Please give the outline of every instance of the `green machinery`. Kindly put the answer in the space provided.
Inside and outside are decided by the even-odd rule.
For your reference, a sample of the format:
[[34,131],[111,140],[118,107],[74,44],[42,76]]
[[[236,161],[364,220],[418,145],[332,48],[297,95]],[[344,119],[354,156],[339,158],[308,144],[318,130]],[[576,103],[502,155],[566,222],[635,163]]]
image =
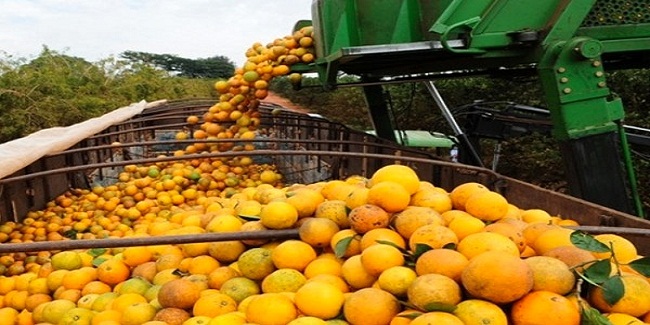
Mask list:
[[389,82],[406,81],[424,81],[439,105],[445,107],[431,80],[449,76],[508,73],[537,73],[541,81],[552,118],[554,136],[561,141],[561,150],[565,161],[570,189],[573,195],[618,210],[642,215],[641,203],[636,192],[636,182],[622,124],[624,112],[621,100],[612,95],[607,85],[605,70],[635,67],[650,67],[650,2],[645,0],[329,0],[313,0],[312,5],[312,21],[316,43],[316,62],[303,70],[316,71],[325,88],[337,88],[337,76],[342,73],[360,76],[372,120],[378,136],[395,141],[394,132],[386,102],[383,97],[382,85]]

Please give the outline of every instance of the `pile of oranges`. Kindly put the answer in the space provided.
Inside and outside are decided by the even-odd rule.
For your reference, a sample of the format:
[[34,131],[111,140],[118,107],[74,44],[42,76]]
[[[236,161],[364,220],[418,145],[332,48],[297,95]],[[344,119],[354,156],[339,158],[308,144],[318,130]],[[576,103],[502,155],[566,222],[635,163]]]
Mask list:
[[[571,239],[576,221],[560,218],[538,209],[521,209],[479,183],[464,183],[448,191],[419,178],[414,170],[404,165],[387,165],[368,178],[359,176],[310,184],[285,184],[273,166],[256,164],[245,152],[255,149],[252,143],[259,125],[258,102],[266,97],[271,78],[288,75],[293,64],[313,62],[312,27],[307,27],[265,46],[256,43],[246,52],[247,60],[232,78],[215,83],[220,99],[202,116],[188,116],[188,123],[199,127],[191,134],[179,133],[177,139],[225,139],[221,142],[198,141],[174,153],[178,161],[126,166],[115,184],[68,191],[55,199],[43,210],[30,212],[22,222],[0,225],[0,243],[14,243],[76,239],[94,239],[297,229],[296,238],[258,239],[32,253],[10,253],[0,257],[0,324],[183,325],[255,324],[272,325],[350,324],[354,325],[491,324],[579,324],[585,314],[602,313],[612,325],[650,322],[650,282],[629,264],[640,258],[634,244],[615,234],[594,235],[594,239],[612,248],[611,252],[593,252],[575,246]],[[610,304],[607,292],[600,286],[585,286],[581,275],[590,265],[611,261],[612,275],[621,276],[622,298]],[[195,159],[189,153],[241,151],[243,155],[232,158]]]
[[[297,228],[298,238],[267,240],[245,240],[105,249],[72,250],[23,256],[5,255],[0,260],[11,265],[0,278],[0,321],[9,324],[180,324],[414,324],[581,324],[581,312],[588,308],[602,312],[614,324],[650,321],[650,284],[647,278],[626,265],[639,258],[634,244],[615,234],[596,235],[594,239],[612,246],[616,259],[614,272],[621,275],[625,295],[615,304],[609,305],[600,287],[582,287],[576,275],[593,262],[610,258],[606,253],[596,253],[576,247],[570,240],[575,221],[552,216],[540,209],[520,209],[479,183],[463,183],[449,192],[421,179],[411,168],[403,165],[387,165],[368,178],[356,176],[341,180],[285,186],[266,184],[244,188],[230,196],[208,196],[206,191],[180,192],[183,200],[171,198],[166,210],[160,201],[153,201],[137,218],[109,212],[96,206],[89,218],[103,220],[118,216],[120,233],[108,233],[108,237],[135,237],[214,232],[259,231]],[[89,204],[88,195],[104,196],[91,191],[79,196],[68,196],[67,210],[59,205],[67,201],[61,198],[39,214],[68,215]],[[138,178],[116,185],[123,193]],[[139,187],[132,197],[148,194]],[[22,270],[12,267],[21,260]],[[34,222],[47,221],[33,215]]]

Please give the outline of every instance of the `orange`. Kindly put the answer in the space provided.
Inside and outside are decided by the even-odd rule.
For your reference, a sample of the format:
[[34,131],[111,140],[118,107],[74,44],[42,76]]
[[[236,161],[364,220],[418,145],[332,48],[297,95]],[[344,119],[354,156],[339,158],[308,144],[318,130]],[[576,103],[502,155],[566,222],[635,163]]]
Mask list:
[[242,325],[246,323],[246,318],[245,313],[241,312],[233,312],[221,315],[212,318],[208,325]]
[[162,307],[171,307],[183,309],[191,308],[200,296],[200,287],[188,280],[184,279],[175,279],[163,284],[158,293],[158,301]]
[[467,236],[471,234],[479,232],[483,230],[486,226],[484,222],[480,219],[470,215],[467,216],[463,215],[459,215],[449,222],[447,226],[450,229],[455,233],[459,240],[461,240]]
[[98,281],[92,281],[88,283],[82,288],[81,293],[82,295],[93,294],[99,294],[112,291],[112,288],[107,284],[101,281],[96,280]]
[[369,185],[371,187],[382,182],[389,181],[398,183],[407,191],[409,195],[413,194],[420,188],[420,181],[416,172],[408,166],[394,164],[382,167],[375,171],[369,180]]
[[484,221],[496,221],[504,217],[509,210],[509,206],[507,200],[503,196],[498,193],[490,191],[473,194],[469,197],[465,203],[465,211],[474,216]]
[[272,256],[272,251],[271,249],[259,247],[250,249],[241,254],[237,262],[237,265],[241,274],[246,277],[255,280],[261,280],[265,277],[270,274],[276,269]]
[[401,297],[406,296],[407,290],[418,276],[413,269],[403,266],[393,266],[383,271],[379,276],[377,282],[379,288],[392,294],[397,297]]
[[371,230],[364,234],[361,238],[361,249],[364,250],[372,245],[379,244],[383,244],[390,243],[395,246],[406,250],[406,243],[403,237],[398,233],[391,229],[387,228],[377,228]]
[[[110,309],[115,310],[122,312],[129,306],[136,303],[147,303],[147,300],[141,295],[133,293],[122,294],[117,296],[110,304]],[[97,302],[97,300],[94,301]]]
[[409,239],[409,247],[412,251],[416,251],[419,245],[426,245],[432,248],[437,249],[442,248],[450,244],[454,245],[458,244],[458,237],[452,230],[444,226],[434,224],[430,224],[418,228],[411,236]]
[[209,295],[200,297],[196,302],[192,308],[192,314],[195,316],[203,316],[214,317],[238,310],[237,309],[237,302],[229,296],[221,293],[216,293]]
[[[65,312],[59,320],[59,324],[75,324],[73,323],[82,324],[89,324],[95,314],[92,310],[76,307]],[[132,325],[131,323],[126,325]]]
[[360,234],[364,234],[369,231],[376,228],[384,228],[388,226],[390,222],[390,214],[380,206],[369,204],[365,204],[351,210],[348,216],[349,224],[351,229]]
[[511,254],[499,251],[487,251],[476,256],[470,259],[468,264],[461,274],[461,283],[471,296],[498,304],[503,304],[515,301],[523,296],[533,289],[534,279],[531,268],[520,258]]
[[317,208],[325,199],[321,193],[315,190],[305,188],[298,190],[293,193],[288,193],[289,197],[287,198],[286,202],[294,206],[298,212],[299,218],[303,218],[313,216]]
[[126,325],[140,325],[152,320],[153,320],[157,312],[156,307],[146,302],[140,302],[129,305],[125,308],[122,313],[120,323]]
[[377,245],[373,245],[363,250],[360,257],[363,268],[370,274],[376,277],[380,275],[385,270],[391,267],[404,265],[405,260],[401,251],[390,245],[379,244]]
[[107,284],[111,285],[115,285],[126,280],[130,275],[130,270],[128,266],[122,261],[117,259],[109,259],[100,264],[97,268],[97,279]]
[[246,250],[246,247],[242,241],[235,240],[233,241],[227,241],[213,242],[209,243],[208,250],[208,254],[214,258],[221,263],[230,263],[237,260],[242,253]]
[[209,288],[214,289],[220,289],[224,282],[232,278],[236,277],[240,275],[238,271],[233,268],[229,266],[221,266],[216,269],[209,274],[208,275],[208,284]]
[[415,264],[415,270],[418,275],[430,274],[432,273],[444,275],[458,282],[460,281],[462,272],[469,262],[468,258],[464,255],[455,250],[447,249],[446,248],[430,250],[420,255]]
[[92,325],[98,325],[103,323],[101,322],[105,322],[112,321],[119,323],[121,321],[121,317],[122,313],[116,310],[106,310],[95,314],[92,319],[91,322]]
[[305,284],[297,290],[294,298],[295,304],[300,312],[305,315],[317,317],[323,319],[330,319],[339,315],[345,299],[343,293],[339,288],[334,285],[324,282],[316,281],[312,281]]
[[538,255],[542,255],[551,250],[558,247],[572,245],[570,237],[574,230],[560,227],[555,227],[557,228],[547,230],[539,234],[531,246],[535,251]]
[[440,213],[443,213],[452,209],[453,207],[452,201],[448,193],[442,193],[435,189],[420,189],[410,197],[410,206],[421,207],[426,207]]
[[329,323],[319,318],[314,317],[310,316],[301,316],[297,318],[288,323],[287,325],[328,325]]
[[520,212],[520,218],[525,222],[530,224],[537,223],[550,224],[551,220],[551,217],[549,213],[543,210],[539,209],[528,209]]
[[307,279],[309,279],[321,274],[329,274],[337,276],[341,276],[342,274],[341,269],[342,261],[337,259],[331,258],[318,258],[308,264],[303,273]]
[[401,184],[391,181],[382,181],[382,182],[374,184],[369,188],[367,199],[368,204],[375,205],[390,213],[393,213],[401,211],[408,207],[411,199],[410,194]]
[[260,212],[260,221],[265,228],[274,229],[284,229],[291,228],[296,222],[298,218],[298,212],[294,206],[286,202],[280,201],[272,201],[265,205]]
[[53,300],[53,301],[46,303],[43,308],[42,313],[44,322],[55,324],[58,324],[62,319],[66,313],[76,307],[75,303],[68,300]]
[[421,315],[417,317],[411,321],[410,325],[427,325],[431,324],[442,325],[466,325],[459,318],[454,315],[450,313],[443,312],[437,311],[433,311]]
[[598,287],[593,287],[589,293],[589,301],[591,305],[606,313],[624,313],[635,317],[639,317],[650,311],[650,284],[645,277],[632,274],[623,274],[621,277],[624,289],[624,294],[617,302],[612,305],[608,304],[604,297],[602,288]]
[[457,282],[446,276],[438,274],[426,274],[417,277],[408,288],[407,293],[408,301],[414,306],[422,310],[427,310],[428,306],[434,305],[451,307],[457,305],[461,300],[461,288]]
[[[599,234],[594,236],[595,239],[608,246],[613,252],[617,259],[619,263],[626,264],[638,258],[637,250],[633,243],[628,240],[620,235],[612,234]],[[612,252],[594,252],[594,256],[598,259],[610,258]]]
[[315,281],[328,283],[333,285],[337,287],[341,292],[346,293],[350,291],[350,287],[341,276],[338,276],[330,274],[320,274],[308,279],[306,283],[313,282]]
[[358,254],[361,252],[361,248],[360,241],[361,237],[358,233],[351,229],[342,229],[333,236],[330,242],[330,248],[340,257],[350,257]]
[[302,271],[306,268],[309,263],[316,259],[317,254],[313,247],[309,245],[309,244],[299,240],[286,240],[273,249],[271,253],[272,261],[276,268],[289,268]]
[[350,193],[344,200],[347,208],[352,209],[362,205],[368,203],[368,196],[370,191],[368,188],[360,186],[355,186]]
[[581,316],[579,311],[571,301],[563,296],[552,292],[544,291],[535,291],[526,295],[513,303],[510,315],[515,325],[525,324],[529,324],[533,325],[538,324],[579,325]]
[[286,324],[295,319],[299,315],[294,304],[291,299],[284,295],[279,293],[266,293],[255,297],[249,302],[246,311],[246,317],[247,321],[261,325],[273,325]]
[[640,320],[640,319],[627,314],[621,313],[609,313],[604,316],[611,322],[612,325],[640,325],[647,324],[647,322],[644,318],[644,321]]
[[501,234],[492,232],[478,232],[467,236],[458,243],[457,250],[469,259],[487,251],[500,251],[518,257],[520,254],[519,249],[516,244],[507,237]]
[[394,215],[392,219],[392,225],[397,232],[406,239],[410,238],[411,234],[419,227],[429,224],[436,224],[443,225],[444,221],[439,213],[431,208],[410,206],[406,208],[406,209],[399,213]]
[[380,325],[389,324],[393,318],[397,315],[400,310],[400,305],[396,298],[388,292],[375,288],[364,288],[349,294],[344,302],[343,313],[346,320],[352,325]]
[[377,278],[368,272],[363,266],[360,255],[354,255],[345,260],[341,266],[342,276],[347,283],[353,288],[357,289],[366,288],[372,286],[377,279]]
[[484,229],[484,231],[489,232],[493,232],[501,234],[505,236],[516,244],[521,253],[525,249],[526,245],[525,239],[523,235],[523,229],[517,228],[519,227],[512,223],[501,222],[497,222],[487,225]]
[[570,268],[578,267],[582,267],[586,266],[592,262],[596,261],[596,257],[591,252],[577,247],[572,245],[570,246],[567,245],[554,248],[544,253],[543,256],[547,256],[552,257],[558,259],[566,264]]
[[235,300],[239,304],[245,299],[250,296],[259,294],[261,290],[257,282],[247,278],[243,277],[236,277],[225,281],[219,290],[220,292],[229,296]]
[[481,325],[485,324],[496,325],[508,325],[508,321],[506,313],[496,304],[484,300],[476,299],[468,299],[460,302],[453,311],[453,314],[467,325]]
[[62,269],[69,270],[79,269],[82,265],[82,260],[78,253],[74,251],[63,251],[53,255],[51,258],[52,267],[56,270]]
[[345,201],[341,200],[329,200],[325,201],[318,205],[314,215],[317,218],[324,218],[329,219],[335,222],[339,227],[341,229],[349,228],[349,224],[348,215],[347,209]]
[[28,311],[32,312],[40,305],[51,301],[53,299],[50,295],[42,293],[37,293],[39,294],[33,294],[26,297],[25,302],[25,307]]
[[486,192],[490,190],[483,185],[478,183],[473,182],[469,182],[458,185],[449,194],[452,201],[453,208],[459,210],[465,211],[465,206],[466,202],[473,194],[481,192]]
[[324,218],[308,218],[299,226],[299,236],[302,241],[316,248],[329,247],[332,237],[340,230],[338,224],[332,220]]
[[262,292],[266,293],[295,292],[308,280],[301,272],[294,269],[284,268],[275,271],[264,278],[261,284]]
[[161,321],[167,324],[181,324],[187,320],[191,317],[189,313],[183,309],[175,308],[163,308],[158,311],[154,317],[153,321]]
[[19,313],[18,311],[12,308],[8,307],[3,307],[5,308],[0,308],[0,319],[1,319],[7,324],[15,324],[18,317]]
[[423,314],[424,313],[420,311],[415,309],[405,309],[397,314],[391,321],[389,325],[409,325],[413,319]]
[[534,279],[533,291],[541,291],[541,290],[553,292],[564,296],[573,290],[576,280],[573,271],[563,262],[552,257],[544,256],[532,256],[523,260],[532,268]]
[[192,258],[189,265],[188,270],[190,274],[199,274],[208,275],[213,271],[220,267],[220,263],[214,258],[208,255],[201,255]]

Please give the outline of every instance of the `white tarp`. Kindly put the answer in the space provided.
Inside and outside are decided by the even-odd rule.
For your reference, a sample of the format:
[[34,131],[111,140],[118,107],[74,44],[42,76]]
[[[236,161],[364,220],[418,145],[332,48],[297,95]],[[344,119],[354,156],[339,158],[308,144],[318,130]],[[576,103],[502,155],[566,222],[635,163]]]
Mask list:
[[0,144],[0,179],[12,174],[36,161],[42,157],[48,155],[63,151],[73,146],[82,140],[98,133],[113,125],[124,121],[140,113],[147,108],[159,105],[161,101],[153,102],[148,104],[144,100],[125,107],[119,108],[99,117],[94,118],[66,127],[57,127],[40,130],[25,137]]

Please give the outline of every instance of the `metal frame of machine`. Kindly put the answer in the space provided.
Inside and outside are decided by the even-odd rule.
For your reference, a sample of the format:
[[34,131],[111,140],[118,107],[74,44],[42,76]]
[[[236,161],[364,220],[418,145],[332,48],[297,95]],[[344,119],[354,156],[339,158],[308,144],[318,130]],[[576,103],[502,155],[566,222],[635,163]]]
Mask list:
[[[360,76],[372,120],[378,136],[395,141],[394,131],[382,89],[382,83],[399,79],[405,81],[475,74],[491,74],[506,71],[510,73],[537,73],[544,90],[553,125],[553,135],[560,140],[571,192],[575,196],[619,210],[642,215],[641,203],[636,192],[636,182],[623,126],[624,110],[620,99],[613,96],[607,86],[606,69],[650,66],[650,4],[640,0],[564,0],[546,1],[524,0],[313,0],[312,5],[312,21],[316,43],[316,62],[308,67],[296,67],[296,71],[315,71],[326,88],[337,88],[337,77],[341,72]],[[435,96],[435,86],[428,80],[430,91]]]

